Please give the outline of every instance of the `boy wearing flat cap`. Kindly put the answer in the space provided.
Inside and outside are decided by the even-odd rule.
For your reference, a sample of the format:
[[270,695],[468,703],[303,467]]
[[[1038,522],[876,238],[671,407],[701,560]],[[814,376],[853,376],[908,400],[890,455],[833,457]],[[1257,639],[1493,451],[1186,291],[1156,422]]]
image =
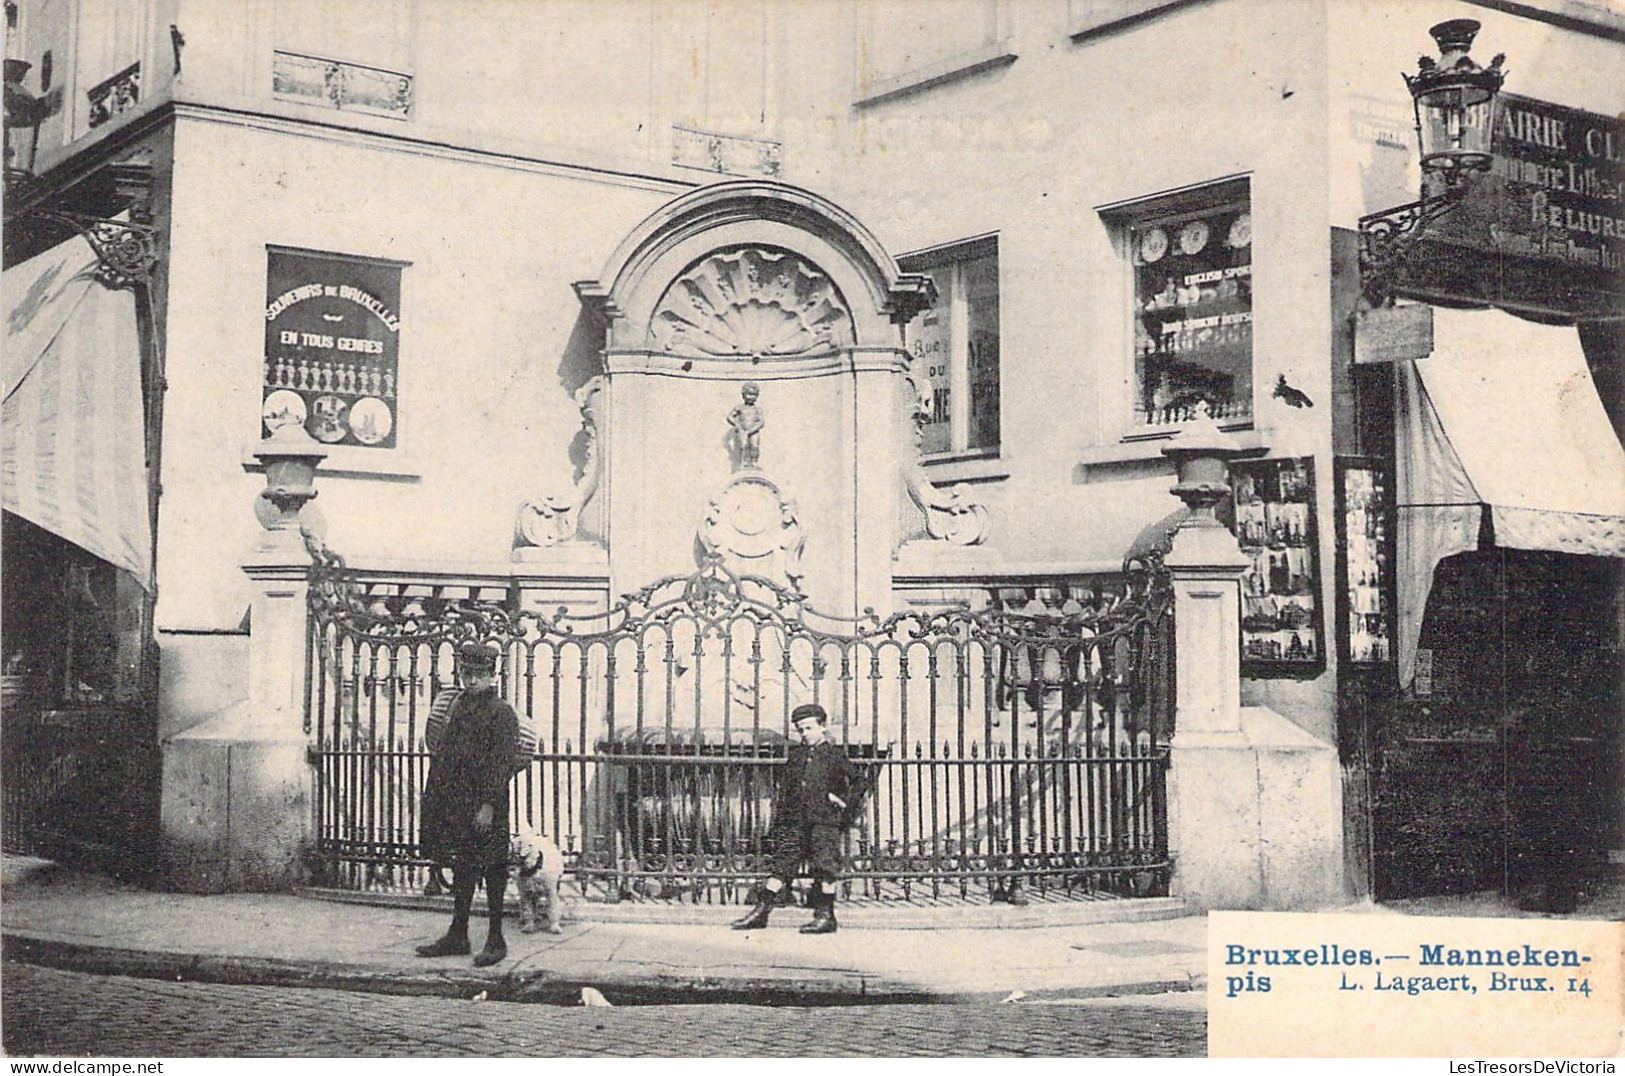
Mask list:
[[497,647],[471,641],[460,646],[457,655],[458,674],[464,689],[452,704],[440,742],[429,744],[432,756],[421,807],[420,848],[425,858],[452,868],[453,920],[444,937],[416,949],[424,957],[470,954],[468,925],[476,882],[483,876],[488,902],[488,932],[484,947],[472,962],[478,968],[498,963],[507,953],[502,927],[503,902],[507,878],[509,792],[518,722],[515,712],[496,690]]
[[796,707],[790,716],[798,742],[792,743],[774,798],[772,821],[764,843],[770,855],[770,872],[752,912],[730,924],[735,931],[764,928],[777,898],[805,864],[815,884],[808,900],[815,917],[799,931],[806,934],[825,934],[837,931],[835,912],[836,884],[841,868],[841,839],[862,788],[844,748],[827,740],[827,712],[816,703]]

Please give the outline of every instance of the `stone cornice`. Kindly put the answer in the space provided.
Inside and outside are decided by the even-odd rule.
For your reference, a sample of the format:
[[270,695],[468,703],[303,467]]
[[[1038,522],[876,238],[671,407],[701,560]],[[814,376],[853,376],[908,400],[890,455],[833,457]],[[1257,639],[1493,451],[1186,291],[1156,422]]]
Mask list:
[[227,101],[175,101],[172,108],[177,119],[199,121],[400,153],[643,190],[672,195],[694,188],[693,179],[643,171],[633,162],[606,157],[606,163],[594,164],[569,159],[562,150],[544,157],[535,154],[535,148],[510,138],[447,129],[394,125],[381,131],[303,114],[305,107],[268,100],[244,98]]
[[815,377],[854,372],[901,372],[907,369],[908,357],[900,348],[858,347],[814,355],[763,359],[755,363],[735,357],[703,358],[667,354],[643,349],[611,349],[604,352],[605,371],[612,377],[617,374],[633,374],[731,381],[766,381]]

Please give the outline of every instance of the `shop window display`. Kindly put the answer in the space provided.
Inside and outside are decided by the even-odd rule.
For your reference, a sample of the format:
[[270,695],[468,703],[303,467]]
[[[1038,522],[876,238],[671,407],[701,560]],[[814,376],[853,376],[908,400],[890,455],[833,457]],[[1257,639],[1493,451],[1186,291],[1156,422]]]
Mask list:
[[4,701],[7,706],[66,708],[96,707],[131,701],[139,695],[145,595],[134,579],[65,540],[9,512],[4,519]]
[[1197,404],[1206,402],[1209,414],[1222,421],[1250,419],[1252,412],[1252,350],[1253,328],[1252,227],[1248,203],[1244,200],[1204,208],[1157,212],[1152,208],[1135,214],[1128,225],[1126,239],[1133,271],[1135,416],[1136,425],[1163,425],[1193,419]]
[[996,240],[981,240],[899,259],[904,270],[931,276],[937,291],[937,302],[908,328],[908,344],[914,376],[925,392],[922,449],[928,454],[992,454],[1000,444],[1000,320],[999,267]]

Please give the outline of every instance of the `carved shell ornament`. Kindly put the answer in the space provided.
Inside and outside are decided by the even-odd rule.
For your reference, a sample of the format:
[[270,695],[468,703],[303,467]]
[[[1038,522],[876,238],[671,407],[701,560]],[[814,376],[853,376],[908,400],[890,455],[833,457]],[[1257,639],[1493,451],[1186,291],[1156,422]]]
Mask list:
[[745,357],[753,360],[821,354],[849,346],[853,340],[852,317],[834,283],[820,269],[791,252],[759,248],[747,248],[709,255],[671,284],[655,309],[650,328],[652,347],[665,353],[708,358]]

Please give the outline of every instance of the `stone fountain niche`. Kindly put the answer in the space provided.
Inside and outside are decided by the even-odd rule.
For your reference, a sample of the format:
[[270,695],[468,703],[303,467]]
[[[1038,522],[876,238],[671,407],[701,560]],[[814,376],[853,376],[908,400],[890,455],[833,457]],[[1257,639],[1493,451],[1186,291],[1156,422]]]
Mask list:
[[516,533],[516,557],[543,563],[585,541],[576,527],[583,512],[595,513],[608,559],[610,594],[622,594],[666,575],[689,574],[708,550],[735,571],[763,575],[801,592],[818,609],[840,616],[890,608],[893,555],[910,538],[980,541],[986,514],[938,494],[920,476],[916,421],[920,398],[904,345],[904,326],[932,298],[928,279],[904,274],[863,225],[827,200],[781,183],[746,181],[712,185],[683,196],[645,220],[616,250],[599,279],[575,285],[582,302],[603,330],[602,371],[578,393],[588,443],[586,464],[572,488],[524,504]]

